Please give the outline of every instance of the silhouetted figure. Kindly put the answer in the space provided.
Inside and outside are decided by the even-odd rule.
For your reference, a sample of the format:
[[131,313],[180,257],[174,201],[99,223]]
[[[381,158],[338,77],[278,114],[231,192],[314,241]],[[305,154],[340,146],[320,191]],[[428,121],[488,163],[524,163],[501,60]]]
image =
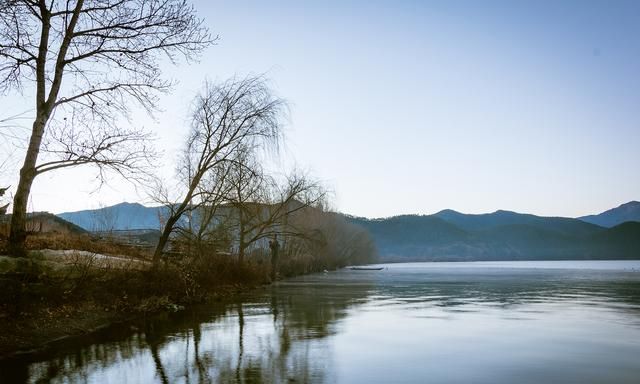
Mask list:
[[275,281],[277,275],[278,255],[280,245],[277,239],[277,235],[274,235],[274,238],[270,241],[269,242],[269,247],[271,251],[271,281]]

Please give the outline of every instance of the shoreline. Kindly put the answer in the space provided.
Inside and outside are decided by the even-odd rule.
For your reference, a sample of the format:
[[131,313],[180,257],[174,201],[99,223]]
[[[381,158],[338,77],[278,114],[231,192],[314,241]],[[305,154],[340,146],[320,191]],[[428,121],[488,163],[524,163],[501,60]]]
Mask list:
[[139,258],[101,254],[77,250],[45,250],[32,251],[27,258],[14,258],[0,255],[0,361],[13,357],[43,352],[66,340],[87,336],[119,324],[182,310],[187,306],[221,301],[269,283],[268,271],[251,262],[240,265],[231,259],[212,257],[195,264],[163,264],[159,269],[152,269],[149,262]]
[[8,315],[0,318],[0,362],[4,362],[30,355],[41,355],[53,350],[62,345],[97,336],[103,332],[108,332],[116,328],[129,327],[133,331],[137,330],[148,319],[185,311],[193,307],[223,302],[262,286],[270,284],[261,285],[225,286],[214,292],[209,292],[206,301],[178,304],[170,303],[167,307],[145,312],[124,311],[120,312],[104,311],[102,307],[96,306],[91,310],[86,304],[76,306],[74,314],[64,314],[46,325],[39,324],[44,318],[36,317],[25,321],[23,327],[15,324],[25,318],[10,319]]
[[[136,330],[149,319],[186,311],[202,305],[213,305],[226,302],[250,291],[271,286],[271,282],[220,285],[202,292],[201,300],[192,301],[173,301],[161,300],[145,311],[130,309],[153,296],[142,297],[127,310],[107,310],[109,303],[97,303],[90,301],[76,302],[63,306],[59,312],[51,313],[46,305],[36,307],[35,311],[21,313],[14,318],[4,313],[0,316],[0,363],[29,355],[44,355],[62,345],[69,343],[75,343],[82,339],[90,340],[100,333],[130,327],[132,332]],[[413,262],[409,263],[378,263],[370,265],[399,264],[461,264],[458,262]],[[561,263],[566,261],[611,262],[611,260],[555,260],[550,263]],[[616,260],[622,262],[639,262],[640,260]],[[491,264],[496,262],[477,262]],[[517,263],[520,261],[511,261],[507,263]],[[549,260],[538,260],[543,263]],[[533,260],[526,260],[524,264]]]

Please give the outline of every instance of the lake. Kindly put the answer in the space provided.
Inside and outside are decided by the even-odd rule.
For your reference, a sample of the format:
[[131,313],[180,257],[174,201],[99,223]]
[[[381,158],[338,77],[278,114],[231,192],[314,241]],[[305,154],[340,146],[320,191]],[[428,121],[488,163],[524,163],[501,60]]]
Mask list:
[[241,296],[234,301],[198,307],[178,313],[163,315],[145,322],[114,327],[104,332],[61,345],[54,351],[0,362],[0,382],[107,383],[200,383],[205,382],[304,383],[640,383],[640,261],[534,261],[528,262],[419,263],[389,264],[382,271],[352,271],[347,269],[286,280]]

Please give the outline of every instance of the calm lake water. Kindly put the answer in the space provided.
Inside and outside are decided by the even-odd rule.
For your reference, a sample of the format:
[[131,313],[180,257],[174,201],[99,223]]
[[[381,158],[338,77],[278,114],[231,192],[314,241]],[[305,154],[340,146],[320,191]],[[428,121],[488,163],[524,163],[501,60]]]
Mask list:
[[640,261],[562,261],[558,262],[500,262],[388,264],[383,271],[338,271],[287,280],[240,297],[236,301],[201,307],[147,321],[144,325],[118,327],[94,336],[62,346],[49,353],[0,362],[0,382],[109,383],[200,383],[204,382],[331,383],[640,383]]

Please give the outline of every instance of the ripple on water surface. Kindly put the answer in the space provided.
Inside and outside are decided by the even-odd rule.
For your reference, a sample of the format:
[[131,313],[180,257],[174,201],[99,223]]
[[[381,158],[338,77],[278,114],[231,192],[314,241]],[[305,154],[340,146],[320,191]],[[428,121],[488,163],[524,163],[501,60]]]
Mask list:
[[42,355],[28,355],[0,363],[1,382],[106,383],[239,382],[396,383],[532,383],[551,382],[574,383],[640,383],[640,272],[640,261],[561,261],[551,262],[420,263],[385,265],[382,271],[341,271],[298,277],[236,298],[231,302],[199,307],[149,320],[136,328],[115,328],[101,335],[66,345]]

